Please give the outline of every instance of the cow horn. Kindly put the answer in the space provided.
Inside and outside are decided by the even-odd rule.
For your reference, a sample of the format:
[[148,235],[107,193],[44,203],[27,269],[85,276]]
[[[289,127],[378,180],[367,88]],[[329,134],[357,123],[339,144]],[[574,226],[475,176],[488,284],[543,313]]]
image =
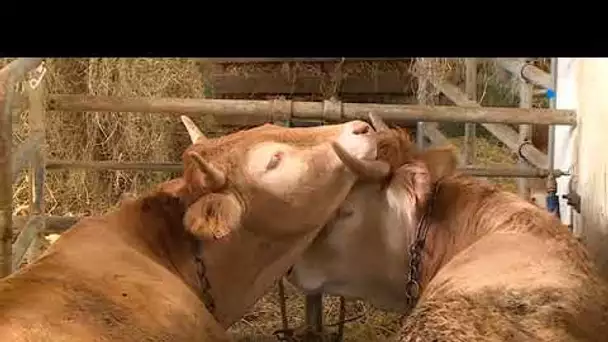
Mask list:
[[194,160],[201,172],[206,175],[206,180],[211,191],[216,190],[224,186],[226,181],[225,176],[223,172],[219,170],[210,163],[204,160],[197,152],[191,151],[187,155]]
[[368,115],[373,127],[377,132],[386,131],[390,129],[380,116],[377,115],[370,112]]
[[189,134],[192,144],[196,143],[199,139],[207,140],[205,136],[202,132],[196,125],[188,116],[183,115],[181,116],[180,117],[182,122],[185,126]]
[[339,144],[335,142],[332,142],[332,146],[337,155],[342,161],[353,173],[357,174],[360,178],[370,180],[381,180],[386,178],[390,172],[390,165],[386,162],[375,160],[362,160],[355,158],[350,154]]

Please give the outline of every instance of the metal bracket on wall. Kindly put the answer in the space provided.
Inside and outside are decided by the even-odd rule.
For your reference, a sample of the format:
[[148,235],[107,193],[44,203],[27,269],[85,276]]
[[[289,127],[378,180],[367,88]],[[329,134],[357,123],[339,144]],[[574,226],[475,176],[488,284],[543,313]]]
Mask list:
[[574,191],[571,190],[568,194],[564,195],[562,195],[562,198],[567,200],[567,204],[572,207],[576,210],[576,212],[580,214],[581,206],[581,198],[579,194]]
[[562,195],[562,198],[567,200],[567,204],[572,207],[576,210],[576,212],[580,214],[581,210],[581,201],[582,201],[580,196],[576,191],[576,182],[577,180],[575,176],[572,176],[569,181],[568,184],[568,194]]

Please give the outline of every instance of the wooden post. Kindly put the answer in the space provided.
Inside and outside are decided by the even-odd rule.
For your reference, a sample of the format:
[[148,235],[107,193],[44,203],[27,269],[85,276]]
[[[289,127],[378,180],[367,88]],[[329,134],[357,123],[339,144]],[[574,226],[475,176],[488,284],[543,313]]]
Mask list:
[[44,199],[46,147],[45,120],[46,116],[45,109],[45,101],[46,89],[43,80],[35,89],[27,84],[29,103],[29,119],[30,135],[38,142],[31,162],[30,171],[31,186],[30,209],[30,215],[43,217],[41,220],[36,220],[37,224],[34,228],[33,239],[29,246],[27,255],[28,263],[36,259],[42,250],[44,241],[45,219],[45,204]]
[[[464,146],[463,150],[464,162],[465,165],[473,165],[475,162],[475,155],[476,123],[465,123]],[[476,58],[467,58],[465,62],[466,72],[465,91],[471,101],[477,102],[477,62]]]
[[[520,100],[519,107],[527,109],[532,108],[533,90],[533,86],[524,79],[520,78],[519,97]],[[520,145],[531,140],[531,125],[527,124],[519,125],[519,139]],[[525,199],[529,199],[530,195],[530,189],[528,180],[524,178],[518,178],[518,191],[520,196]],[[524,168],[529,166],[525,159],[519,156],[519,165]],[[524,64],[526,62],[524,58],[523,60]]]

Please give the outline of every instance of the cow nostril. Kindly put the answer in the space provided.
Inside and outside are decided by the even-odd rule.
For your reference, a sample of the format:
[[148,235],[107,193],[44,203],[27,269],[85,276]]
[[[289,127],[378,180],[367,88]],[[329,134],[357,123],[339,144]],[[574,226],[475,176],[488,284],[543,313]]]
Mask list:
[[290,267],[287,271],[286,276],[290,276],[291,275],[293,271],[293,267]]
[[360,122],[362,123],[357,123],[353,125],[353,129],[352,133],[355,135],[360,135],[369,133],[371,128],[368,123]]

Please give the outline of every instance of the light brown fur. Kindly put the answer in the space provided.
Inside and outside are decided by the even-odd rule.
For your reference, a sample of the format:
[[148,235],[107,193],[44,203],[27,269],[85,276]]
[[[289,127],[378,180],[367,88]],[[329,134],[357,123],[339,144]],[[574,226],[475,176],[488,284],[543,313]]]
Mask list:
[[584,248],[557,219],[542,209],[534,207],[513,194],[500,191],[492,185],[464,176],[450,176],[442,181],[433,215],[424,260],[424,293],[412,315],[406,318],[401,341],[416,341],[415,337],[423,340],[456,341],[605,341],[608,324],[608,292],[606,286],[597,276]]
[[[583,247],[554,216],[513,194],[502,191],[482,180],[455,173],[456,158],[450,149],[436,149],[418,153],[411,146],[402,151],[397,161],[403,163],[387,184],[357,183],[333,219],[294,267],[289,277],[292,282],[310,292],[320,291],[370,300],[388,308],[404,310],[409,245],[412,241],[417,224],[425,210],[435,184],[438,190],[430,217],[429,230],[423,254],[423,293],[414,311],[407,317],[397,339],[405,341],[605,341],[608,328],[608,287],[598,276]],[[391,157],[379,151],[379,158]]]
[[[185,176],[161,184],[156,191],[140,199],[123,199],[117,211],[104,216],[84,219],[66,232],[35,262],[0,281],[0,339],[10,341],[230,341],[224,330],[233,323],[280,278],[308,245],[347,194],[357,178],[341,161],[331,147],[331,142],[344,143],[360,157],[375,153],[376,143],[369,135],[353,134],[352,123],[321,127],[292,129],[269,125],[194,144],[185,153],[195,151],[225,174],[227,181],[224,187],[212,191],[203,172],[194,166],[191,159],[184,155]],[[196,257],[202,257],[215,305],[213,317],[204,304],[204,289],[198,273],[200,264]],[[270,170],[263,168],[275,152],[284,153],[280,165]],[[253,157],[250,153],[264,144],[265,150]],[[214,239],[218,231],[230,233],[220,239]],[[276,187],[283,190],[277,197]],[[304,167],[294,171],[294,166]]]
[[124,201],[116,212],[102,217],[85,218],[62,235],[39,259],[0,282],[0,335],[3,341],[227,341],[228,336],[199,299],[200,285],[196,275],[193,254],[195,239],[183,227],[182,218],[185,207],[178,199],[164,194],[151,194],[140,199]]

